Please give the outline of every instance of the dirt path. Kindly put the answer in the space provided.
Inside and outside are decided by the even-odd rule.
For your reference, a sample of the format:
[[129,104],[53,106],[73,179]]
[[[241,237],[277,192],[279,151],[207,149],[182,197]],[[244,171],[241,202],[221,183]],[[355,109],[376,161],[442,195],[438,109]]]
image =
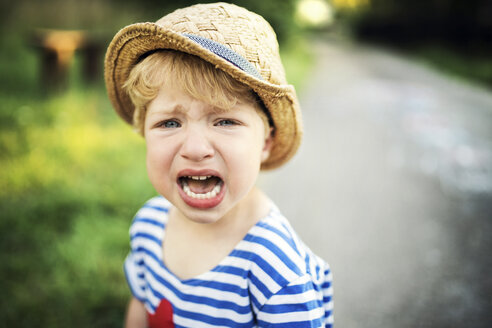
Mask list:
[[492,279],[490,274],[492,243],[492,93],[450,78],[428,68],[384,51],[337,43],[320,43],[315,45],[320,59],[301,97],[305,126],[305,136],[300,152],[291,163],[280,170],[262,175],[259,183],[275,201],[308,245],[331,264],[335,277],[335,318],[337,326],[342,328],[459,327],[492,327]]

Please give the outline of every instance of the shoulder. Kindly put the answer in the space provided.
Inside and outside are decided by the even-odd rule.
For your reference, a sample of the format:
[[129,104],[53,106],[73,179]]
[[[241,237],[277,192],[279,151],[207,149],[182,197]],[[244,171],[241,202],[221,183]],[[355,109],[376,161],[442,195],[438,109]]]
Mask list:
[[171,206],[171,204],[168,200],[161,196],[155,196],[144,203],[144,204],[137,212],[135,216],[135,218],[144,216],[148,215],[152,216],[163,212],[167,213],[169,210]]
[[133,224],[144,221],[147,222],[154,221],[157,223],[165,223],[167,220],[167,214],[169,211],[171,206],[170,202],[161,196],[157,196],[150,199],[138,210],[133,219],[132,225]]
[[161,196],[156,196],[147,201],[137,212],[133,219],[129,232],[132,243],[136,239],[160,239],[161,233],[165,226],[166,225],[171,204],[166,199]]
[[329,322],[331,317],[332,299],[331,272],[327,263],[311,251],[300,239],[285,217],[277,211],[273,211],[270,216],[257,224],[248,236],[255,254],[251,270],[251,291],[253,308],[257,315],[259,320],[267,326],[266,322],[277,323],[291,322],[295,318],[300,321],[304,320],[311,323]]
[[258,223],[248,234],[245,239],[252,263],[251,270],[251,284],[253,285],[254,295],[257,299],[257,305],[260,306],[266,302],[269,298],[287,286],[298,280],[302,277],[311,277],[315,279],[321,275],[314,271],[322,271],[324,267],[324,262],[317,257],[304,245],[286,219],[275,208],[268,217]]

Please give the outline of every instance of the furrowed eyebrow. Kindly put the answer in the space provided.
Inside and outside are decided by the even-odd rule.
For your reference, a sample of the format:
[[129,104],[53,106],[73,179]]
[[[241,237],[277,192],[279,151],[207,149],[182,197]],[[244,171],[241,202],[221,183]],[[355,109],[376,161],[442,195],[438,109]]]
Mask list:
[[232,107],[231,109],[227,109],[222,107],[215,106],[211,106],[211,111],[215,113],[216,114],[224,114],[232,111]]
[[171,107],[160,107],[157,109],[153,111],[150,111],[147,113],[149,116],[161,114],[163,113],[168,114],[179,114],[183,113],[187,111],[186,107],[185,109],[181,104],[176,104],[175,106]]

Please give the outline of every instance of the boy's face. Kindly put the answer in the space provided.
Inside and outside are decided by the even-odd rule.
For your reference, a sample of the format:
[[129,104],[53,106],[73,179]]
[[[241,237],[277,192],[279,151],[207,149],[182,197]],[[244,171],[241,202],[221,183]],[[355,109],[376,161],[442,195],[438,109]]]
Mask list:
[[161,88],[156,98],[148,104],[144,129],[147,148],[147,169],[150,180],[157,192],[167,199],[186,217],[194,222],[207,223],[216,222],[238,207],[254,186],[262,161],[268,158],[271,142],[270,136],[266,136],[264,123],[252,105],[239,103],[230,111],[221,111],[208,104],[189,96],[178,88]]

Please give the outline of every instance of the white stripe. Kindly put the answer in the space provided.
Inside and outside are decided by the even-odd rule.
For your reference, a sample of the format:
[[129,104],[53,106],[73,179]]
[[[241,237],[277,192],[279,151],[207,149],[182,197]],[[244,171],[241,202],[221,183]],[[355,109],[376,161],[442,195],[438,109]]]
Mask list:
[[168,208],[171,206],[172,206],[170,202],[164,198],[160,196],[157,196],[150,199],[150,200],[145,203],[145,205],[150,206],[155,206],[159,207]]
[[163,235],[163,230],[150,223],[146,222],[142,222],[136,221],[132,226],[130,230],[130,236],[134,236],[138,233],[143,233],[148,234],[156,238],[161,239]]
[[139,247],[144,248],[154,254],[157,258],[162,259],[162,254],[161,256],[162,249],[161,245],[157,242],[144,237],[137,237],[133,239],[132,244],[132,248],[136,251]]
[[230,328],[230,326],[224,326],[212,325],[199,321],[194,320],[187,318],[182,317],[175,314],[173,317],[174,320],[173,320],[175,324],[186,327],[199,328]]
[[292,230],[290,226],[283,216],[282,216],[277,213],[273,213],[270,217],[263,221],[265,224],[280,231],[282,233],[288,238],[290,239],[291,238]]
[[[311,289],[299,294],[275,295],[267,302],[270,305],[293,304],[300,303],[304,303],[313,300],[322,301],[323,297],[322,293]],[[306,275],[298,279],[295,283],[289,284],[292,286],[303,285],[311,281],[310,276]]]
[[[147,288],[146,294],[148,302],[151,303],[154,309],[157,308],[161,300],[161,299],[156,296],[150,288]],[[151,276],[150,274],[147,278],[147,282],[149,286],[151,286],[153,290],[157,290],[151,285],[155,284],[155,280]],[[148,311],[152,313],[154,312],[152,311]]]
[[[171,285],[185,294],[190,293],[196,296],[202,296],[211,298],[220,301],[228,301],[243,306],[247,306],[249,302],[248,298],[233,292],[219,290],[205,286],[188,286],[183,284],[166,270],[162,268],[160,264],[149,258],[147,265],[159,276],[163,278],[171,284]],[[149,274],[147,279],[151,288],[162,294],[167,298],[171,294],[177,297],[173,292],[156,280]]]
[[333,296],[333,289],[332,287],[328,287],[330,288],[323,289],[323,295],[326,296]]
[[333,280],[333,276],[331,271],[326,275],[325,274],[325,278],[324,281],[327,282],[329,281],[330,282]]
[[[274,253],[270,249],[263,245],[253,242],[246,241],[242,244],[237,248],[245,247],[245,250],[251,251],[259,255],[275,269],[285,279],[289,282],[299,277],[297,273],[293,271]],[[254,273],[256,277],[262,273],[256,273],[252,265],[253,275]],[[275,286],[272,288],[268,288],[271,290],[275,290]]]
[[[236,322],[241,323],[249,322],[251,319],[251,313],[241,314],[229,309],[217,308],[204,304],[192,302],[183,301],[175,294],[173,292],[162,285],[155,281],[153,277],[149,277],[148,280],[152,288],[162,293],[165,297],[173,306],[182,310],[197,313],[201,313],[217,318],[225,318],[230,319]],[[156,307],[160,301],[155,302],[155,304],[153,299],[152,302]],[[215,298],[213,294],[208,296],[212,298]]]
[[261,306],[265,304],[267,300],[263,294],[254,284],[250,284],[250,286],[249,288],[251,293],[256,299],[260,305]]
[[[252,263],[251,270],[251,271],[254,275],[261,283],[265,285],[265,286],[271,294],[274,294],[279,291],[282,287],[269,275],[256,263]],[[250,284],[253,285],[253,283]]]
[[[215,274],[213,277],[213,282],[222,283],[235,286],[240,288],[242,289],[246,289],[247,287],[247,280],[246,280],[241,276],[239,276],[223,272],[214,272]],[[217,289],[212,289],[215,290]]]
[[136,219],[141,218],[147,218],[163,223],[167,222],[167,219],[168,213],[165,212],[157,209],[144,207],[145,208],[140,209],[135,216]]
[[125,261],[125,268],[127,273],[127,277],[129,285],[132,287],[136,295],[135,296],[142,300],[145,296],[145,291],[141,288],[146,284],[144,283],[142,284],[143,281],[140,279],[138,279],[138,273],[135,269],[135,265],[130,265],[132,264],[132,260],[131,257],[129,261]]
[[251,234],[255,236],[261,237],[271,242],[279,248],[297,267],[302,268],[305,266],[304,260],[304,256],[303,256],[296,252],[292,247],[286,240],[276,233],[264,228],[259,227],[257,229],[252,230]]
[[312,300],[314,301],[318,301],[322,302],[322,295],[317,295],[318,293],[317,292],[313,290],[308,290],[310,291],[305,291],[304,293],[292,295],[293,294],[287,295],[277,295],[269,300],[268,303],[270,305],[296,304],[304,303]]

